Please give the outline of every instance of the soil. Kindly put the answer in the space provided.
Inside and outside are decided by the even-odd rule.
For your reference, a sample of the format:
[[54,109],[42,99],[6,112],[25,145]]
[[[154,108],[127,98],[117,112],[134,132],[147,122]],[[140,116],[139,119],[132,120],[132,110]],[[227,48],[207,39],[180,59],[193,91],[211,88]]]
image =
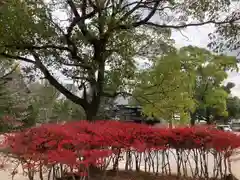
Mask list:
[[[105,175],[102,174],[104,173],[94,173],[90,178],[90,180],[205,180],[203,179],[199,179],[188,177],[180,177],[172,175],[173,176],[161,175],[157,175],[150,173],[143,172],[129,171],[121,171],[117,172],[111,171],[107,171]],[[217,179],[220,180],[239,180],[232,175],[229,175],[221,179]],[[74,178],[70,177],[64,177],[66,178],[56,179],[59,180],[71,180]],[[80,179],[76,177],[75,177],[76,180]],[[216,179],[209,179],[212,180],[218,180]]]

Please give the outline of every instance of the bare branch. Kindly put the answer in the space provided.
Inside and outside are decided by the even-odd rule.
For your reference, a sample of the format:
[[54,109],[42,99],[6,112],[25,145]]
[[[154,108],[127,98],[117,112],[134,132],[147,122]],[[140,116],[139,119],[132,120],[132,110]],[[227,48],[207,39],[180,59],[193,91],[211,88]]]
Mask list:
[[167,28],[180,29],[193,26],[200,26],[208,24],[214,24],[218,25],[229,24],[233,23],[239,20],[240,20],[240,18],[236,19],[222,21],[219,21],[211,20],[203,22],[199,22],[186,24],[180,25],[166,25],[164,24],[162,25],[151,22],[146,22],[145,25],[146,25],[162,28]]
[[70,48],[63,46],[50,45],[36,46],[29,44],[20,44],[16,45],[17,44],[13,45],[5,45],[5,47],[10,48],[22,49],[23,51],[23,49],[34,50],[50,49],[55,49],[59,50],[72,52],[72,50]]
[[135,11],[139,8],[140,4],[144,1],[142,0],[140,0],[140,1],[136,3],[136,4],[132,9],[127,12],[126,13],[122,18],[121,17],[119,21],[121,22],[128,18],[133,12],[134,14],[134,10]]
[[151,26],[161,28],[165,28],[180,29],[193,26],[200,26],[208,24],[214,24],[218,25],[229,24],[233,23],[239,20],[240,20],[240,18],[235,19],[222,21],[218,21],[212,20],[201,22],[192,23],[179,25],[174,25],[168,24],[170,25],[164,24],[159,24],[152,22],[147,22],[141,21],[128,25],[119,25],[119,28],[124,29],[129,29],[133,27],[137,27],[143,25]]

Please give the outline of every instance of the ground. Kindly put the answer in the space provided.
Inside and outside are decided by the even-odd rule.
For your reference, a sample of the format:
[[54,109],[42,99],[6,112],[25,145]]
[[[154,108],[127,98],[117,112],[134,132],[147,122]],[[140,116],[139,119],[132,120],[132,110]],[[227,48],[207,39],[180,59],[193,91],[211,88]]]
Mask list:
[[[117,173],[115,172],[109,171],[106,175],[104,179],[105,180],[193,180],[193,178],[188,177],[184,177],[180,178],[176,176],[166,176],[156,175],[149,173],[141,172],[125,171],[121,171]],[[95,174],[95,176],[93,176],[89,179],[94,180],[102,180],[104,176]],[[223,180],[235,180],[235,178],[229,175],[229,176],[223,178]],[[72,180],[72,177],[63,179],[61,180]],[[196,180],[195,177],[194,180]],[[77,177],[76,180],[78,179]]]

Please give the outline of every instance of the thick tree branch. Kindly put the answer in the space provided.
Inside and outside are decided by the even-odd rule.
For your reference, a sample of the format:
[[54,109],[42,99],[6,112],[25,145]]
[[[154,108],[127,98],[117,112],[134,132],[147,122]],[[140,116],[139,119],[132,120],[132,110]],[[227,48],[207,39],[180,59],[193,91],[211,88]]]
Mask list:
[[[154,15],[158,9],[158,6],[161,4],[159,3],[163,0],[158,0],[154,2],[151,3],[154,3],[153,7],[150,11],[146,17],[139,21],[128,25],[121,25],[116,28],[116,29],[120,28],[121,29],[129,29],[131,27],[137,27],[143,25],[151,19]],[[131,9],[133,10],[128,11],[130,12],[125,14],[125,20],[128,17],[137,10],[138,10],[140,5],[142,4],[140,3],[139,3],[133,8]],[[125,26],[126,28],[123,27]]]
[[[65,34],[64,30],[55,22],[54,21],[51,16],[51,14],[49,20],[52,23],[63,36],[62,37],[65,42],[66,40],[66,43],[68,47],[67,51],[71,50],[70,51],[72,58],[77,60],[82,63],[80,64],[84,64],[84,67],[82,68],[91,69],[91,68],[89,65],[87,68],[87,62],[85,62],[85,60],[78,56],[78,49],[76,45],[72,39],[71,38],[71,34],[74,27],[73,23],[71,26],[70,24],[70,26],[67,30],[67,34]],[[88,18],[88,15],[86,15],[86,18]],[[76,23],[77,23],[77,21],[73,22]],[[90,12],[89,16],[91,14]],[[79,65],[77,65],[77,66],[81,66]],[[68,65],[71,66],[73,65]],[[66,63],[65,65],[67,65]]]
[[30,63],[35,64],[35,61],[31,60],[31,59],[19,56],[15,55],[11,55],[3,52],[1,54],[0,52],[0,56],[4,56],[3,57],[17,60],[22,60],[22,61]]
[[87,1],[85,0],[83,0],[82,4],[82,8],[81,8],[83,12],[82,13],[83,15],[81,19],[81,17],[74,2],[72,1],[74,0],[67,0],[67,2],[71,9],[76,19],[76,25],[78,25],[78,26],[81,31],[84,37],[85,36],[88,40],[89,42],[93,43],[95,39],[91,33],[87,30],[87,27],[85,23],[85,18],[83,18],[87,16],[83,16],[85,15],[84,14],[86,15],[86,11]]
[[70,37],[74,28],[80,21],[84,21],[85,20],[93,17],[96,13],[96,12],[94,9],[91,13],[87,14],[86,15],[79,18],[79,16],[75,17],[67,29],[67,37]]
[[141,21],[128,25],[119,25],[119,27],[117,28],[124,29],[129,29],[133,27],[137,27],[143,25],[151,26],[161,28],[165,28],[180,29],[193,26],[200,26],[208,24],[214,24],[218,25],[229,24],[233,23],[239,20],[240,20],[240,18],[235,19],[222,21],[208,20],[210,21],[200,22],[192,23],[179,25],[175,25],[169,24],[170,25],[164,24],[159,24],[152,22],[147,22]]
[[5,47],[10,48],[14,48],[24,50],[24,49],[33,50],[39,50],[50,49],[54,49],[63,51],[67,51],[72,52],[72,50],[70,48],[62,46],[50,45],[37,46],[29,44],[16,44],[12,45],[5,45]]
[[36,65],[39,68],[51,85],[55,87],[55,88],[69,99],[75,103],[82,106],[85,110],[88,105],[87,100],[85,99],[83,99],[75,95],[69,91],[61,84],[54,78],[48,70],[43,63],[42,63],[40,58],[36,52],[32,51],[32,54],[35,59]]
[[[72,52],[70,52],[73,59],[79,60],[78,61],[85,65],[88,64],[83,60],[85,59],[80,58],[78,55],[78,49],[75,43],[71,39],[71,34],[74,27],[68,27],[71,29],[67,30],[67,34],[66,35],[64,31],[57,23],[53,22],[55,21],[51,18],[48,20],[57,28],[59,32],[61,32],[63,40],[66,41],[68,48],[68,52],[69,50]],[[72,26],[74,25],[69,25]]]
[[240,20],[240,18],[236,19],[222,21],[219,21],[211,20],[203,22],[199,22],[186,24],[180,25],[161,25],[151,22],[146,22],[145,25],[153,26],[163,28],[167,28],[180,29],[193,26],[200,26],[208,24],[214,24],[218,25],[229,24],[233,23],[239,20]]
[[75,95],[69,91],[61,84],[54,78],[45,66],[41,61],[37,53],[33,51],[32,50],[32,54],[35,60],[36,61],[30,60],[30,59],[19,56],[10,55],[5,53],[0,53],[1,56],[17,60],[20,60],[31,63],[37,66],[37,68],[39,68],[51,85],[55,87],[55,88],[69,99],[75,103],[82,106],[85,109],[88,105],[87,101],[86,100],[79,97]]
[[76,66],[81,67],[85,69],[91,70],[93,68],[87,64],[82,58],[77,55],[77,47],[73,47],[73,49],[71,49],[68,47],[63,46],[49,45],[36,46],[29,44],[20,44],[16,45],[5,45],[6,48],[15,48],[19,50],[41,50],[52,49],[56,50],[65,51],[69,52],[73,60],[77,60],[78,61],[73,63],[59,62],[60,63],[67,66]]

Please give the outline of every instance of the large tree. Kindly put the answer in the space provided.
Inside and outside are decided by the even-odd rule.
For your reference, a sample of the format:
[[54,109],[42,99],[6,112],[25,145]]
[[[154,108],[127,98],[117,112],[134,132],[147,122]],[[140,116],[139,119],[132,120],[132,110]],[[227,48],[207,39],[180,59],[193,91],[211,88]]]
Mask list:
[[194,102],[192,96],[192,92],[190,91],[191,79],[186,72],[182,71],[182,65],[179,56],[178,52],[174,51],[165,56],[157,58],[151,67],[143,70],[140,72],[136,82],[135,83],[135,89],[133,95],[135,99],[139,104],[143,106],[143,110],[146,115],[166,119],[171,123],[174,118],[176,114],[182,116],[186,114],[189,110],[194,108]]
[[[123,0],[52,0],[48,1],[38,0],[15,0],[13,1],[4,1],[0,7],[0,35],[1,39],[0,44],[0,55],[6,58],[24,61],[29,63],[33,66],[26,68],[29,74],[31,70],[39,70],[49,82],[53,86],[70,100],[75,103],[82,106],[85,111],[89,120],[94,119],[97,113],[101,100],[102,96],[114,97],[123,93],[126,89],[126,85],[134,74],[136,57],[145,57],[150,58],[154,55],[156,50],[167,50],[166,42],[169,41],[170,33],[169,28],[179,29],[189,26],[203,25],[208,23],[225,24],[238,20],[239,16],[231,19],[221,20],[218,18],[220,12],[227,11],[231,0],[214,0],[196,1],[188,0],[184,1],[166,0],[139,0],[135,1]],[[78,86],[81,93],[75,94],[63,86],[61,82],[55,78],[53,70],[56,69]],[[59,14],[65,17],[61,19],[58,18]]]
[[153,66],[141,73],[138,80],[134,94],[136,100],[138,100],[143,106],[145,110],[149,115],[153,114],[155,116],[171,119],[177,114],[181,116],[181,121],[185,122],[191,118],[191,124],[195,123],[196,119],[204,119],[209,123],[213,122],[211,116],[227,116],[227,102],[228,94],[226,90],[232,85],[224,87],[222,85],[223,81],[227,78],[227,70],[237,70],[236,57],[231,57],[212,54],[210,51],[196,47],[188,46],[172,52],[167,55],[157,59]]
[[214,121],[214,117],[219,116],[227,116],[227,107],[226,102],[228,97],[228,93],[225,87],[221,86],[225,79],[226,80],[228,76],[227,71],[237,70],[237,61],[235,57],[219,55],[214,54],[207,50],[201,48],[191,47],[182,48],[182,53],[185,54],[185,61],[184,63],[185,71],[189,73],[195,79],[192,87],[193,93],[193,97],[196,103],[196,107],[195,111],[191,112],[191,124],[193,125],[197,119],[200,120],[206,120],[208,124],[212,123]]

